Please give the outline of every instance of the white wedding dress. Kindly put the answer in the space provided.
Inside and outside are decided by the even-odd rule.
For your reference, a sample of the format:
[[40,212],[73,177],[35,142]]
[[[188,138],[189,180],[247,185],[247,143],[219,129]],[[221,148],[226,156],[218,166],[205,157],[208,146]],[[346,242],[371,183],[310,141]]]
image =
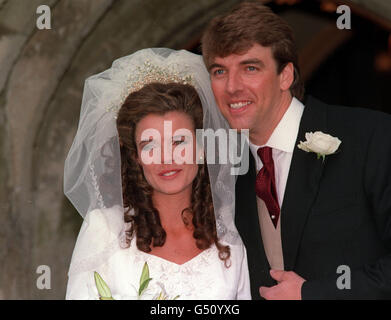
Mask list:
[[[113,233],[109,229],[108,222],[115,214],[113,209],[91,211],[86,217],[79,234],[74,254],[72,260],[73,268],[80,271],[70,273],[67,288],[66,299],[98,299],[99,295],[94,280],[94,271],[97,271],[109,287],[114,299],[155,299],[162,291],[168,299],[180,296],[176,299],[195,300],[218,300],[251,299],[249,277],[246,252],[244,244],[230,245],[231,255],[230,259],[231,263],[229,268],[225,267],[224,262],[218,258],[218,249],[213,245],[188,261],[180,265],[144,252],[137,249],[134,237],[129,248],[122,248],[119,241],[115,241]],[[83,264],[77,266],[77,262],[80,252],[85,255],[100,248],[105,248],[110,241],[117,247],[108,258],[96,263],[96,270],[83,270]],[[145,292],[139,298],[138,293],[142,268],[147,261],[151,280]],[[117,214],[117,223],[121,221]]]

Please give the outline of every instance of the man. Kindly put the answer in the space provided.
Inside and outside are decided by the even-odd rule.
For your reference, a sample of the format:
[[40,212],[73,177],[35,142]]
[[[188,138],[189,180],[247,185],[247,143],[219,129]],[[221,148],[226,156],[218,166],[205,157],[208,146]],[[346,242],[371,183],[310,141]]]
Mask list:
[[[252,156],[247,174],[238,177],[236,184],[236,202],[235,223],[247,249],[253,299],[261,298],[270,299],[391,299],[391,117],[380,112],[327,105],[310,97],[304,105],[300,102],[303,92],[291,28],[268,8],[258,3],[244,2],[230,12],[212,20],[205,32],[202,41],[204,61],[210,73],[212,86],[218,107],[233,129],[249,129],[250,148]],[[305,140],[306,133],[315,132],[320,141],[298,148],[299,142]]]

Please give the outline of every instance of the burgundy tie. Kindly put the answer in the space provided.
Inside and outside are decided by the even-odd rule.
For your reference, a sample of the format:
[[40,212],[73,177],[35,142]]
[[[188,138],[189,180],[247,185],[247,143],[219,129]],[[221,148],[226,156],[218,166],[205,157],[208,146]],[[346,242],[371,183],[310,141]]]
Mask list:
[[265,203],[274,226],[277,227],[277,223],[279,218],[280,213],[280,209],[277,196],[275,178],[274,166],[274,162],[272,156],[272,149],[269,147],[262,147],[257,150],[258,157],[260,157],[263,164],[262,169],[258,173],[256,179],[256,193],[258,197],[262,199]]

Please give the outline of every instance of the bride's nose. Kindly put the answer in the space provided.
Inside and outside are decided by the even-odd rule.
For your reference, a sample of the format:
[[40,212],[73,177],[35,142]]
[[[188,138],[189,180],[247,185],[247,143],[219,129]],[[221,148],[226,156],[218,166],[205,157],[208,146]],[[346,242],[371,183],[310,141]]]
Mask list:
[[172,164],[173,162],[173,151],[174,145],[173,147],[172,143],[170,138],[169,141],[164,141],[161,150],[161,155],[162,163],[167,164]]

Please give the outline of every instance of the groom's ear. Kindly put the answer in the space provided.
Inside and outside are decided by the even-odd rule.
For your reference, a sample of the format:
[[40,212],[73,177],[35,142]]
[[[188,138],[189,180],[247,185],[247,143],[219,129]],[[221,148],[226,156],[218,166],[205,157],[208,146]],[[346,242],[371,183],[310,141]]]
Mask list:
[[280,88],[282,91],[286,91],[289,90],[293,82],[294,78],[294,70],[293,63],[291,62],[289,62],[283,69],[280,74]]

